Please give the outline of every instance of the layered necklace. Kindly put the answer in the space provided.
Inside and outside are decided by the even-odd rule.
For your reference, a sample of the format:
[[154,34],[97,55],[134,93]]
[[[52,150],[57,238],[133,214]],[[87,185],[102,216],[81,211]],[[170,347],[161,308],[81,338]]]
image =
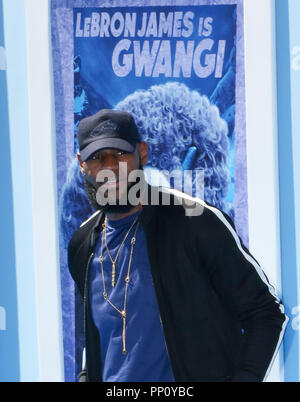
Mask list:
[[115,287],[115,281],[116,271],[115,269],[117,260],[119,256],[122,247],[135,224],[136,224],[138,217],[136,217],[125,235],[117,252],[115,259],[113,259],[107,245],[106,226],[107,228],[107,218],[104,220],[102,233],[101,244],[100,257],[99,257],[101,268],[103,288],[103,296],[106,301],[119,313],[123,321],[123,325],[122,336],[123,346],[122,353],[125,354],[127,353],[126,344],[126,334],[127,300],[128,287],[130,280],[130,272],[132,260],[133,251],[136,240],[136,236],[139,224],[137,223],[134,233],[131,239],[131,246],[128,265],[127,272],[125,279],[125,289],[124,294],[123,309],[119,308],[113,304],[109,298],[106,290],[104,274],[103,263],[104,260],[103,255],[103,244],[105,241],[106,248],[110,259],[112,264],[111,285],[113,287]]

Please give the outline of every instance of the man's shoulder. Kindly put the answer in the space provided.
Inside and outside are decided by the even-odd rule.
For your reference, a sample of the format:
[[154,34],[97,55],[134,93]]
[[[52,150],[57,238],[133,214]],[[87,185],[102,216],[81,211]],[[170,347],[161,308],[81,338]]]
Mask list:
[[86,236],[94,227],[99,218],[99,215],[102,213],[99,211],[97,211],[94,213],[81,224],[71,239],[69,244],[79,241],[83,238],[87,237]]
[[235,231],[234,221],[223,211],[200,198],[195,197],[176,189],[165,187],[159,187],[159,191],[172,197],[170,206],[168,209],[169,214],[165,214],[174,217],[186,217],[182,222],[187,224],[191,229],[195,229],[198,233],[202,228],[205,232],[205,236],[209,237],[210,232],[214,238],[219,234],[223,235],[225,233]]
[[181,205],[184,209],[188,209],[190,206],[191,210],[193,206],[201,206],[203,211],[206,205],[205,201],[197,197],[195,197],[189,194],[174,188],[173,188],[162,186],[158,187],[158,191],[162,194],[162,203],[164,200],[168,200],[168,195],[171,199],[171,204],[174,205]]
[[164,207],[166,206],[167,208],[163,210],[170,212],[170,216],[178,216],[176,217],[184,216],[188,218],[186,222],[202,221],[214,215],[210,205],[205,202],[204,200],[179,190],[173,188],[165,187],[159,187],[158,190],[162,194],[161,199],[160,206]]
[[101,214],[100,210],[98,210],[95,212],[80,225],[79,230],[83,230],[88,228],[94,225],[94,224],[97,220],[98,219],[100,214]]
[[68,248],[68,254],[69,266],[73,261],[79,252],[83,247],[89,240],[91,234],[100,217],[101,213],[100,211],[96,211],[96,212],[83,222],[77,230],[73,235],[69,243]]

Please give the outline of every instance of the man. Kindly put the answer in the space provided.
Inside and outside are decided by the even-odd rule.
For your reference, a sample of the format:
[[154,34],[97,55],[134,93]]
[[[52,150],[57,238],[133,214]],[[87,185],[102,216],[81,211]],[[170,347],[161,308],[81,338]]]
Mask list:
[[180,191],[149,187],[129,180],[130,174],[147,164],[147,144],[142,142],[132,116],[125,112],[102,110],[96,114],[81,121],[78,128],[79,162],[89,196],[97,210],[95,214],[83,223],[70,241],[68,252],[69,268],[83,298],[86,351],[86,366],[80,376],[80,381],[160,381],[263,381],[270,368],[281,341],[287,320],[283,308],[259,265],[241,243],[230,219],[219,210],[197,199],[193,199]]

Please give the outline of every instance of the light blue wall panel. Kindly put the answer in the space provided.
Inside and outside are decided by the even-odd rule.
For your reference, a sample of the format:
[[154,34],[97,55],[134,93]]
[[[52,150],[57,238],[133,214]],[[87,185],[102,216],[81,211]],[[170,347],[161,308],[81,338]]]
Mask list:
[[[33,227],[32,193],[31,186],[31,151],[29,125],[29,109],[27,65],[26,18],[25,0],[3,0],[4,31],[6,48],[8,107],[9,114],[12,188],[13,195],[8,204],[6,212],[8,216],[13,206],[14,225],[14,229],[16,274],[17,284],[18,316],[20,375],[20,381],[38,381],[39,377],[36,307],[35,271],[34,258]],[[7,288],[7,292],[14,291],[13,287]],[[10,250],[11,245],[6,248]]]
[[299,198],[299,187],[300,169],[297,165],[300,157],[299,138],[299,108],[299,98],[300,86],[295,87],[296,82],[299,78],[300,70],[297,76],[291,68],[291,52],[296,36],[300,46],[299,25],[299,0],[276,0],[276,29],[277,63],[278,138],[279,162],[280,207],[282,282],[283,301],[286,307],[290,320],[286,333],[284,341],[285,376],[286,381],[299,381],[299,330],[296,324],[298,320],[299,290],[299,260],[299,232],[300,228],[298,215],[300,211]]
[[8,106],[6,72],[5,41],[3,27],[3,9],[2,0],[0,0],[0,118],[1,126],[0,130],[2,163],[2,188],[0,200],[0,220],[1,224],[0,239],[0,253],[1,257],[0,268],[0,370],[0,382],[7,381],[18,381],[20,377],[19,368],[18,318],[17,311],[17,297],[16,278],[15,255],[14,230],[13,202],[10,148]]

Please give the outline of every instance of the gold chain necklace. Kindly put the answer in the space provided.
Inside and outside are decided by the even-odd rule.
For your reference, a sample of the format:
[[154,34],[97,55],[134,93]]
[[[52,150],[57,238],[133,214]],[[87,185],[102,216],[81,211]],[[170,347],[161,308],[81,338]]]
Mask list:
[[122,241],[120,246],[117,252],[115,259],[113,259],[110,253],[107,243],[106,229],[107,223],[107,218],[106,216],[103,224],[103,228],[105,237],[105,243],[108,254],[110,259],[112,263],[112,273],[111,284],[113,288],[115,285],[116,268],[115,270],[117,260],[121,249],[123,245],[131,230],[136,222],[138,218],[139,217],[136,217],[126,234],[123,240]]
[[[138,222],[133,236],[131,239],[131,247],[129,259],[128,266],[127,274],[125,278],[125,289],[124,298],[123,309],[121,310],[114,305],[109,299],[106,290],[104,277],[103,260],[104,260],[103,255],[103,241],[104,235],[102,230],[101,247],[100,256],[99,258],[101,266],[102,279],[103,287],[103,296],[106,301],[120,314],[123,321],[123,325],[122,336],[123,346],[122,353],[125,354],[127,353],[126,344],[126,323],[127,311],[126,313],[127,299],[128,287],[130,280],[130,273],[133,251],[136,240],[136,235],[138,228],[139,224]],[[131,230],[133,224],[130,229]],[[123,242],[124,243],[125,239]]]

